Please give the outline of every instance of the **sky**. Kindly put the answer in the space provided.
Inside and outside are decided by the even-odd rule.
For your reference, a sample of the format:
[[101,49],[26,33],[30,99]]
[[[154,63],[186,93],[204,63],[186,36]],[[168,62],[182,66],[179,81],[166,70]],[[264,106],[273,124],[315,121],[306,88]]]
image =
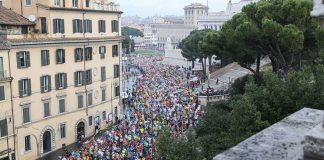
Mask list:
[[[123,16],[139,16],[143,18],[150,16],[158,15],[163,16],[168,15],[172,15],[183,16],[184,12],[183,10],[184,6],[188,5],[195,2],[204,4],[206,5],[207,4],[207,0],[112,0],[115,2],[119,4],[120,4],[121,8],[124,13]],[[210,12],[222,11],[226,9],[227,4],[229,0],[209,0],[209,4]],[[239,0],[232,0],[232,2],[236,2]]]

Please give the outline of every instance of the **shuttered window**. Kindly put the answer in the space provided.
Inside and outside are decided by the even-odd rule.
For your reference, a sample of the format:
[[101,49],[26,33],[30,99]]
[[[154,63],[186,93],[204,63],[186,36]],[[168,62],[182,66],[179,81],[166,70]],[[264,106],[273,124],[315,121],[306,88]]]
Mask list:
[[105,20],[99,20],[98,23],[99,29],[99,33],[105,33],[106,31],[106,27]]
[[78,86],[82,86],[84,83],[83,75],[83,71],[78,71],[74,73],[75,86],[78,87]]
[[106,67],[101,67],[101,81],[106,81]]
[[57,90],[62,89],[66,89],[67,87],[67,74],[65,73],[59,73],[55,75],[55,80],[56,88]]
[[91,116],[88,117],[89,126],[92,126],[93,122],[93,117]]
[[44,102],[44,117],[49,117],[50,115],[50,102]]
[[59,33],[63,34],[65,33],[64,24],[64,19],[53,19],[53,32],[54,34]]
[[119,76],[119,65],[114,65],[114,78],[118,78]]
[[26,135],[28,136],[25,136],[24,145],[25,143],[25,151],[27,151],[31,150],[31,140],[30,135]]
[[64,113],[65,111],[65,99],[60,99],[59,102],[59,113]]
[[23,123],[27,123],[30,122],[30,108],[28,107],[24,107],[23,110]]
[[56,52],[56,62],[57,64],[61,64],[65,63],[65,50],[63,49],[57,49]]
[[106,111],[103,111],[102,114],[102,119],[104,120],[108,119],[106,117]]
[[83,108],[83,95],[77,95],[78,104],[78,108]]
[[99,49],[100,58],[103,59],[105,58],[106,51],[106,47],[104,46],[100,46]]
[[51,76],[49,75],[44,76],[40,77],[40,81],[41,93],[45,93],[51,91]]
[[115,20],[112,20],[111,23],[112,32],[119,32],[119,21]]
[[5,99],[5,93],[4,86],[0,86],[0,101],[6,100]]
[[21,97],[30,96],[31,94],[31,80],[29,79],[23,79],[18,81],[19,91],[19,96]]
[[41,50],[41,65],[44,66],[51,64],[50,63],[50,59],[49,50]]
[[92,60],[92,47],[89,47],[85,48],[85,60],[87,61]]
[[84,32],[87,33],[92,33],[92,21],[90,20],[84,20],[83,22],[84,28]]
[[86,84],[91,84],[92,82],[92,70],[90,69],[86,71],[85,72],[85,80]]
[[106,89],[102,89],[102,95],[101,93],[102,97],[102,101],[106,101]]
[[113,45],[112,48],[112,57],[115,57],[119,55],[118,52],[118,45]]
[[79,62],[83,61],[83,49],[81,48],[76,48],[75,51],[75,62]]
[[115,94],[116,98],[118,96],[120,96],[120,86],[116,86],[115,89]]
[[73,21],[72,19],[73,27],[73,33],[83,33],[82,20],[80,19],[74,19]]
[[22,52],[18,52],[16,53],[17,63],[17,67],[18,69],[22,68],[26,68],[30,67],[30,53],[27,51],[20,51]]
[[61,138],[66,138],[66,124],[60,124],[60,134]]
[[91,106],[93,103],[93,94],[92,93],[88,93],[87,98],[87,99],[88,104],[86,105]]
[[0,120],[0,137],[3,137],[8,135],[8,130],[7,119],[2,119],[4,120]]

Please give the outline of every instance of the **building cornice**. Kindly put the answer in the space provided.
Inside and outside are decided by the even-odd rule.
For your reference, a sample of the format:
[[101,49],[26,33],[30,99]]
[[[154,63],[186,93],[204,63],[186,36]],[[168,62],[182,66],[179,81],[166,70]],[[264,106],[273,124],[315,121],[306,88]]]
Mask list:
[[10,47],[8,48],[18,48],[21,46],[25,46],[44,45],[51,45],[78,44],[101,43],[99,42],[118,42],[123,40],[124,38],[121,36],[115,36],[117,37],[113,37],[95,38],[58,38],[40,39],[8,39],[8,42]]
[[121,14],[124,12],[120,11],[116,11],[102,10],[91,9],[77,8],[71,8],[57,7],[53,7],[45,5],[38,3],[36,5],[44,8],[50,10],[66,11],[70,11],[85,12],[93,12],[97,13],[95,12],[100,13],[112,13]]

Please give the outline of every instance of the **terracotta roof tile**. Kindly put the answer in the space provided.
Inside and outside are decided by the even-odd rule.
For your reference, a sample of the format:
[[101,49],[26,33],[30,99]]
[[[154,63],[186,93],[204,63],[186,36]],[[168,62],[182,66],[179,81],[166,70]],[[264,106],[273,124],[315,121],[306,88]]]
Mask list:
[[1,7],[0,5],[0,24],[13,25],[34,25],[34,23],[29,21],[28,19],[22,16],[11,10],[4,7]]

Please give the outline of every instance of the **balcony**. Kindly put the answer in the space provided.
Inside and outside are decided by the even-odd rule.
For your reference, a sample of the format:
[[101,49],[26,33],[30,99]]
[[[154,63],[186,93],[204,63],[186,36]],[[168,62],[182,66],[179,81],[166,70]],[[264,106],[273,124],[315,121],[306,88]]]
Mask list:
[[9,76],[8,72],[6,70],[2,71],[0,69],[0,82],[9,82],[13,80],[13,78]]

